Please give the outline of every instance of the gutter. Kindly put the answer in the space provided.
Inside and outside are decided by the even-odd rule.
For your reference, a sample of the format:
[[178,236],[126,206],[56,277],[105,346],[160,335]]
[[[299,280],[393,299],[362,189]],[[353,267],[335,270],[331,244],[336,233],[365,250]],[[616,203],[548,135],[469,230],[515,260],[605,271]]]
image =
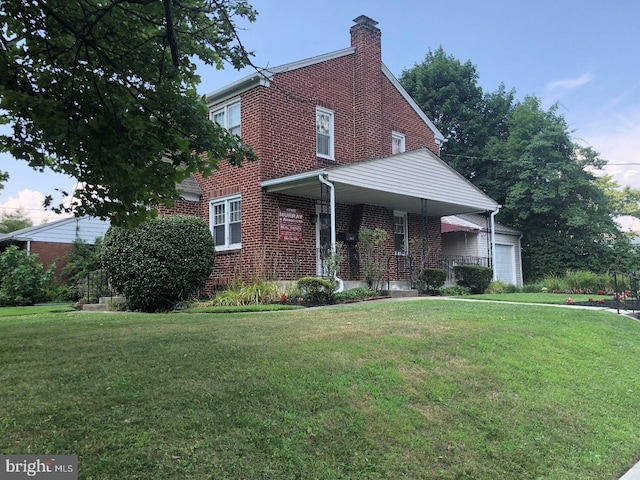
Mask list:
[[[335,189],[334,184],[330,182],[325,178],[326,174],[320,174],[318,176],[319,182],[329,187],[330,193],[330,207],[331,229],[331,252],[334,256],[336,252],[336,237],[335,194]],[[338,282],[338,286],[335,292],[340,292],[344,290],[344,283],[342,279],[336,277],[336,281]]]
[[496,261],[497,261],[495,237],[495,217],[499,212],[502,205],[497,205],[496,210],[491,213],[491,242],[492,258],[493,276],[493,280],[497,282],[497,278]]

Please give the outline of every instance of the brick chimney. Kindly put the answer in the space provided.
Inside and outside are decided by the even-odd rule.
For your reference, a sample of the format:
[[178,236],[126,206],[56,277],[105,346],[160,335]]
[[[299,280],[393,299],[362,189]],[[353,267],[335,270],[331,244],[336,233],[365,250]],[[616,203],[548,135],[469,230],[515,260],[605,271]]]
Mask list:
[[354,148],[356,160],[382,156],[388,149],[384,148],[385,143],[391,143],[391,132],[382,132],[382,71],[381,48],[381,31],[375,26],[379,23],[363,14],[352,21],[356,23],[350,28],[351,38],[351,46],[356,48],[355,57],[354,78],[355,143]]

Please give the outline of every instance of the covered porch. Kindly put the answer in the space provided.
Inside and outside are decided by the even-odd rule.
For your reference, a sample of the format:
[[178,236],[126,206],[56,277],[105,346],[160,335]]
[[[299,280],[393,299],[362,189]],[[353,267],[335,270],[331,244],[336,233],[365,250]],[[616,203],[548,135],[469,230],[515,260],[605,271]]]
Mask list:
[[[497,203],[477,188],[428,149],[421,149],[390,156],[334,166],[263,181],[261,185],[263,192],[269,194],[281,194],[315,200],[316,204],[316,233],[317,273],[322,276],[324,262],[329,255],[336,252],[336,242],[345,242],[355,249],[365,206],[379,207],[392,211],[395,218],[409,218],[411,222],[405,223],[403,232],[401,222],[389,222],[395,237],[395,260],[389,269],[395,268],[394,278],[401,278],[400,270],[430,266],[441,268],[442,258],[434,258],[434,253],[429,251],[428,233],[431,222],[437,222],[437,231],[440,236],[440,217],[471,212],[491,213],[491,220],[500,207]],[[349,220],[342,222],[341,228],[337,228],[337,205],[350,206]],[[413,232],[410,252],[408,247],[410,230]],[[404,234],[405,252],[399,243]]]

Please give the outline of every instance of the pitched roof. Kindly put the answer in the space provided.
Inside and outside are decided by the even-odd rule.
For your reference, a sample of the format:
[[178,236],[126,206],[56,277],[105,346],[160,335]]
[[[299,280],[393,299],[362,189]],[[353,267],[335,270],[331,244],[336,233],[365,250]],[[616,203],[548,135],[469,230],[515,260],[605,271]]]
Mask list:
[[422,200],[426,200],[428,216],[440,216],[471,212],[495,211],[498,204],[429,150],[424,147],[413,151],[336,166],[265,181],[260,184],[269,192],[278,192],[306,198],[319,198],[320,188],[315,188],[320,174],[335,185],[336,202],[346,204],[362,204],[377,205],[411,213],[422,213]]
[[13,241],[31,241],[35,240],[44,241],[51,241],[65,243],[72,243],[75,238],[79,238],[88,243],[93,243],[98,236],[103,236],[109,227],[109,222],[94,217],[84,216],[82,217],[69,217],[25,228],[5,234],[0,235],[0,243],[9,243]]
[[[447,216],[442,218],[442,233],[445,233],[457,231],[489,231],[488,223],[488,219],[483,215],[475,213],[464,213],[453,216]],[[512,235],[517,236],[522,235],[520,231],[502,224],[495,222],[495,232],[501,234]]]

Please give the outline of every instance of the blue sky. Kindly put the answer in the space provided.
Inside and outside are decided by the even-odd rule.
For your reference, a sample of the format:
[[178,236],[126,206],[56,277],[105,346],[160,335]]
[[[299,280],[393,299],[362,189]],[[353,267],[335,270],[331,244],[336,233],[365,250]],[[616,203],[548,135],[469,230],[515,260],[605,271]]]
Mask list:
[[[591,146],[613,165],[607,169],[620,184],[640,189],[640,65],[638,51],[640,44],[640,2],[636,0],[616,0],[609,2],[590,0],[544,0],[516,2],[504,0],[461,0],[449,3],[420,0],[354,0],[305,2],[298,0],[255,0],[250,3],[260,12],[254,24],[241,24],[240,37],[246,48],[255,52],[254,63],[260,67],[274,66],[348,47],[350,43],[349,29],[355,17],[364,14],[378,21],[382,34],[382,60],[396,76],[424,59],[426,53],[439,47],[463,62],[470,60],[477,68],[480,84],[485,91],[494,91],[502,81],[508,89],[515,89],[517,98],[532,94],[542,99],[545,107],[559,102],[559,111],[567,120],[577,142]],[[64,176],[32,171],[25,163],[0,153],[0,170],[8,171],[11,177],[0,194],[0,212],[23,206],[36,223],[56,217],[40,208],[43,195],[56,193],[55,188],[71,190],[76,182]],[[198,70],[202,78],[201,93],[206,94],[251,72],[228,69],[220,71],[207,67]]]

